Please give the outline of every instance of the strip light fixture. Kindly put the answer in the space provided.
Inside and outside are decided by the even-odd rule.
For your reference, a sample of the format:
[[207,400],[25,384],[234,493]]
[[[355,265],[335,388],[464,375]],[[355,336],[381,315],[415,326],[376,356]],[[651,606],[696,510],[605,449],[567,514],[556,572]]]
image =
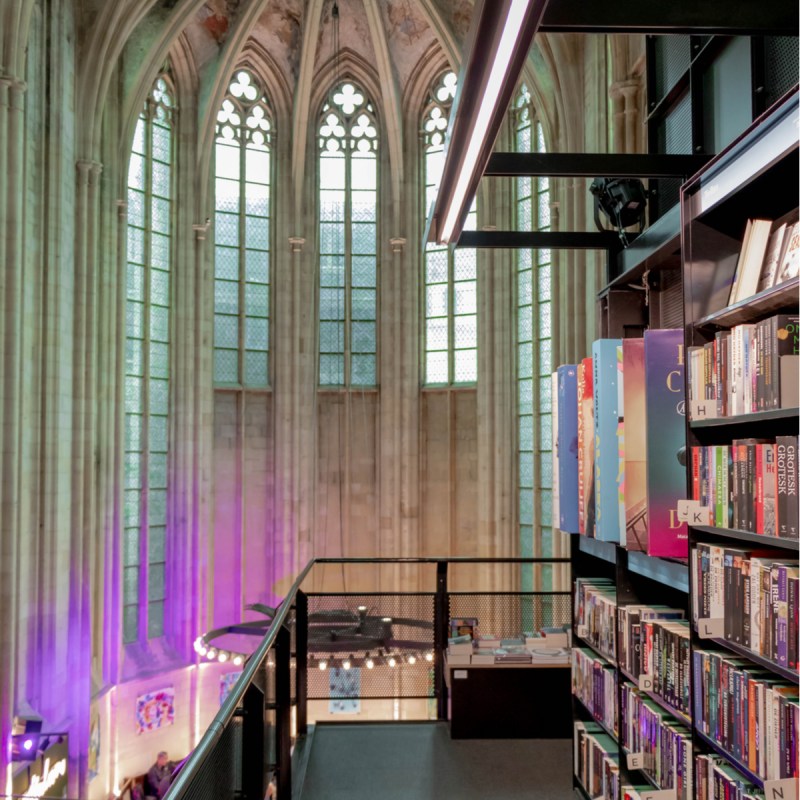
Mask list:
[[547,0],[477,0],[462,64],[448,133],[442,178],[437,198],[432,210],[428,228],[428,240],[443,244],[457,240],[486,165],[532,42],[547,5]]

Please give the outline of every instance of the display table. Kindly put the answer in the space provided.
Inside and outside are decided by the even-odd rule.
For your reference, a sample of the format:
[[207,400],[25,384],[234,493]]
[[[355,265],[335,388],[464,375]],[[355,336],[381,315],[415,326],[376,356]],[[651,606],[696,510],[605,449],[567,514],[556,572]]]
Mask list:
[[570,738],[572,734],[570,668],[569,664],[509,664],[450,666],[445,659],[445,680],[449,692],[450,726],[452,739],[489,738]]

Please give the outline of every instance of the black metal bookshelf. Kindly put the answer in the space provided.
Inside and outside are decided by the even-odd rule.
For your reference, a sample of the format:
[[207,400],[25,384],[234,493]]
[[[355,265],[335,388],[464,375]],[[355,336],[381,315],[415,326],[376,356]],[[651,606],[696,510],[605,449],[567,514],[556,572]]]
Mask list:
[[[692,721],[690,716],[669,704],[666,700],[656,693],[639,689],[640,692],[645,695],[663,710],[672,716],[679,722],[691,727]],[[624,667],[620,666],[619,671],[628,681],[638,688],[638,680]]]
[[791,408],[785,409],[781,408],[747,414],[690,421],[690,429],[696,429],[738,426],[750,426],[765,422],[779,420],[788,420],[797,419],[799,408]]
[[758,544],[764,547],[787,550],[797,554],[800,549],[800,540],[770,536],[747,531],[709,526],[694,526],[693,530],[705,537],[711,536],[718,539],[731,540]]
[[791,682],[799,683],[797,670],[793,670],[789,668],[776,663],[754,652],[748,648],[743,647],[727,640],[714,638],[707,640],[736,654],[744,657],[756,664],[767,669]]
[[739,772],[756,786],[763,789],[764,784],[764,780],[752,772],[731,753],[727,750],[718,742],[695,728],[694,731],[697,738],[717,754],[722,756],[728,760]]

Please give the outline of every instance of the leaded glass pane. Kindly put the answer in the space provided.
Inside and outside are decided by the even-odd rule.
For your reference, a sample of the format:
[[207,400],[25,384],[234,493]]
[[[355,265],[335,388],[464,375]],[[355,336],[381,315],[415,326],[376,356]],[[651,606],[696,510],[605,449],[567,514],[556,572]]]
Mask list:
[[139,340],[131,338],[126,338],[126,375],[139,376],[143,375],[143,343]]
[[168,236],[153,232],[151,235],[151,267],[169,271],[170,265],[170,240]]
[[351,217],[354,222],[375,222],[377,218],[376,196],[374,192],[354,191],[351,193],[352,201],[352,213]]
[[518,271],[527,270],[532,269],[533,263],[533,251],[529,249],[521,249],[516,251]]
[[268,218],[270,215],[270,196],[269,187],[261,184],[247,182],[245,185],[245,210],[246,214],[263,218]]
[[335,155],[331,154],[326,154],[321,157],[320,162],[320,184],[323,189],[339,189],[343,190],[345,187],[345,159],[343,154],[340,153]]
[[352,320],[372,320],[376,319],[376,291],[373,289],[354,289],[352,292]]
[[[140,115],[138,119],[135,128],[134,136],[132,144],[132,153],[141,154],[145,154],[146,122],[144,116]],[[132,183],[129,178],[129,184],[133,184]]]
[[548,377],[539,379],[539,404],[541,413],[550,413],[552,410],[552,380],[548,374]]
[[518,404],[520,413],[529,415],[533,413],[533,392],[532,381],[528,379],[518,381]]
[[517,186],[517,197],[518,201],[531,197],[532,193],[532,180],[530,176],[524,176],[516,178]]
[[[245,284],[245,312],[248,317],[268,317],[268,287],[263,284]],[[263,324],[263,328],[266,332],[267,326]]]
[[344,233],[345,229],[343,223],[320,223],[320,253],[325,254],[336,254],[344,252]]
[[239,185],[237,181],[218,177],[215,182],[215,207],[217,211],[233,213],[238,213],[240,200],[239,193]]
[[153,158],[161,162],[171,162],[171,131],[169,127],[159,124],[154,124],[152,131],[152,138]]
[[142,303],[129,300],[126,304],[126,332],[129,337],[137,338],[142,338],[144,331],[144,306]]
[[169,233],[170,223],[170,202],[167,200],[154,196],[151,198],[152,214],[152,229],[160,233],[165,234]]
[[540,459],[540,486],[543,488],[552,488],[553,473],[552,464],[552,460],[548,458]]
[[[138,264],[127,263],[127,299],[132,300],[140,301],[144,300],[144,268]],[[133,237],[138,240],[141,237]]]
[[539,445],[539,449],[549,451],[552,438],[552,417],[548,414],[540,416],[539,423],[539,430],[540,434]]
[[431,318],[427,319],[426,340],[428,351],[439,350],[446,350],[448,346],[448,321],[446,317],[444,318]]
[[540,303],[538,308],[539,316],[539,335],[542,337],[550,337],[551,333],[551,310],[550,303]]
[[132,153],[130,159],[128,177],[128,186],[135,189],[143,190],[145,186],[145,175],[146,161],[143,155]]
[[148,461],[148,478],[151,489],[156,488],[166,488],[167,482],[167,458],[166,454],[158,454],[150,453]]
[[126,453],[124,457],[125,477],[125,489],[137,489],[141,488],[140,483],[140,467],[141,457],[139,453]]
[[456,283],[454,287],[455,299],[455,314],[475,314],[477,306],[476,289],[476,284],[472,281],[468,282]]
[[228,348],[237,349],[239,344],[238,335],[238,328],[239,322],[237,316],[226,316],[215,313],[214,336],[214,346],[220,348]]
[[124,404],[126,413],[136,413],[141,411],[142,399],[142,379],[138,377],[126,376],[124,386],[125,403]]
[[345,319],[345,309],[344,304],[345,294],[343,289],[320,289],[320,320],[338,320]]
[[171,172],[170,167],[166,164],[154,162],[152,171],[153,189],[154,194],[158,195],[163,198],[169,198],[171,189]]
[[128,413],[125,417],[125,449],[129,451],[140,451],[142,443],[141,438],[142,420],[139,415]]
[[169,375],[169,347],[167,343],[155,342],[151,342],[150,347],[150,376],[152,377],[168,379]]
[[477,350],[457,350],[454,355],[455,363],[455,382],[459,383],[472,382],[477,380]]
[[540,494],[541,519],[540,521],[542,526],[548,526],[552,524],[552,494],[550,490],[541,489]]
[[[129,264],[129,276],[131,267],[139,264],[143,264],[145,260],[145,240],[144,233],[141,229],[129,226],[127,235],[128,251],[128,261],[135,264]],[[132,288],[129,280],[128,285],[129,297],[133,295],[130,294]],[[141,283],[138,290],[143,291]]]
[[125,604],[138,602],[138,582],[139,570],[138,566],[127,567],[123,571],[123,601]]
[[268,324],[265,318],[254,318],[246,317],[244,321],[244,345],[246,350],[261,351],[266,351],[268,342]]
[[521,200],[517,205],[517,210],[518,214],[517,221],[517,229],[523,231],[528,231],[532,230],[532,204],[530,199]]
[[150,414],[168,414],[168,391],[169,383],[165,380],[151,378],[149,383],[150,395]]
[[268,219],[256,217],[246,217],[246,248],[265,250],[269,248],[269,224]]
[[352,250],[353,254],[372,254],[376,253],[376,225],[373,223],[354,223],[352,227]]
[[448,250],[430,250],[425,253],[426,271],[426,283],[430,284],[439,283],[446,283],[448,280]]
[[532,343],[528,342],[523,342],[518,345],[518,378],[531,378],[533,375],[533,350]]
[[239,279],[239,261],[238,250],[232,247],[223,247],[217,246],[215,249],[215,278],[234,281]]
[[376,368],[374,355],[353,355],[351,361],[351,381],[354,385],[363,386],[372,386],[376,385]]
[[528,452],[521,452],[519,455],[519,481],[521,487],[533,487],[533,454]]
[[218,141],[216,145],[216,152],[215,169],[217,177],[227,178],[232,180],[238,182],[240,178],[240,170],[239,145],[223,143]]
[[426,382],[430,384],[446,384],[449,380],[449,360],[447,352],[428,352],[426,355]]
[[148,540],[148,556],[150,561],[164,561],[164,528],[155,528],[166,524],[167,512],[167,492],[162,489],[154,489],[149,492],[148,503],[148,519],[149,523]]
[[540,195],[538,207],[538,223],[539,229],[549,227],[551,219],[549,203],[547,202],[547,198]]
[[160,306],[151,305],[150,312],[150,336],[153,341],[166,342],[169,340],[169,313],[168,309]]
[[354,287],[375,287],[377,282],[376,267],[376,260],[375,256],[353,256],[351,260],[352,264],[351,277],[351,285]]
[[223,314],[234,315],[238,314],[239,298],[239,290],[238,283],[231,281],[216,280],[214,289],[215,293],[215,300],[214,309],[216,313]]
[[340,353],[344,351],[345,322],[321,322],[319,323],[320,351],[324,353]]
[[473,348],[477,347],[477,318],[474,316],[456,317],[454,322],[455,336],[455,346],[457,349],[466,348]]
[[138,604],[131,606],[126,606],[123,610],[123,643],[128,644],[136,641],[138,636]]
[[[166,536],[166,530],[163,524],[154,524],[150,526],[148,533],[148,550],[149,566],[148,570],[150,579],[159,565],[163,568],[163,564],[165,552]],[[159,591],[154,592],[150,591],[150,599],[157,600],[164,598]],[[163,510],[162,518],[166,519],[166,509]],[[163,576],[160,582],[163,583]]]
[[143,192],[129,188],[128,193],[128,201],[127,212],[128,224],[140,228],[144,227],[145,208],[146,204]]
[[519,420],[519,434],[520,450],[528,450],[532,449],[533,437],[533,417],[527,416],[521,416]]
[[524,487],[520,487],[519,492],[519,506],[520,524],[524,526],[528,526],[532,525],[533,519],[533,494],[531,490],[526,491]]
[[131,492],[129,491],[125,493],[126,497],[125,508],[125,521],[126,527],[123,532],[123,567],[139,566],[139,503],[138,492]]
[[265,387],[268,383],[268,355],[263,349],[262,351],[245,351],[244,356],[244,382],[247,387]]
[[236,214],[217,212],[215,216],[215,242],[219,244],[238,247],[239,241],[239,219]]
[[477,255],[475,250],[471,249],[456,249],[454,256],[454,280],[458,281],[475,280],[477,273],[476,269],[477,265]]
[[342,190],[321,190],[320,195],[320,220],[324,222],[342,222],[345,218],[345,192]]
[[539,267],[538,274],[538,282],[539,300],[542,302],[551,301],[551,267],[549,266]]
[[344,381],[344,357],[337,355],[328,355],[320,354],[320,381],[321,385],[343,385]]
[[168,419],[166,416],[152,415],[149,421],[150,447],[151,452],[159,452],[166,453],[168,449]]
[[152,602],[148,604],[148,639],[158,638],[164,635],[164,601]]
[[320,256],[320,283],[321,287],[326,287],[336,288],[345,286],[345,258],[342,256]]
[[431,285],[426,288],[426,314],[429,318],[436,316],[446,316],[448,312],[448,288],[446,284],[444,285]]
[[262,183],[268,183],[270,172],[270,159],[269,152],[264,150],[259,150],[251,148],[247,148],[245,152],[246,168],[246,177],[248,181],[254,181]]
[[[354,353],[376,353],[376,326],[374,322],[353,322],[351,326],[351,351]],[[343,333],[343,326],[340,322],[337,326],[341,325]]]
[[151,303],[161,306],[169,306],[169,273],[161,270],[154,269],[151,273]]
[[547,340],[541,339],[539,345],[539,364],[540,374],[548,374],[552,372],[552,342],[548,338]]
[[238,382],[238,355],[236,350],[225,350],[215,349],[214,354],[214,382],[218,384],[234,384]]
[[248,250],[245,254],[245,280],[249,283],[269,283],[269,253],[261,251],[254,251]]
[[531,341],[533,332],[532,329],[532,310],[530,306],[520,308],[518,312],[518,337],[520,341]]

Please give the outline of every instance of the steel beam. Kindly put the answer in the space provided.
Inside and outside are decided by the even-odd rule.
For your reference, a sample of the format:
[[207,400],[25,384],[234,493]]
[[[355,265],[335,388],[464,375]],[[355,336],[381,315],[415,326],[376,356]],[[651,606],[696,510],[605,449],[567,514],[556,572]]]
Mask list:
[[627,154],[577,153],[532,153],[496,152],[491,155],[484,176],[506,177],[515,176],[584,177],[681,178],[685,179],[692,176],[706,164],[710,157],[705,155]]
[[590,249],[610,251],[614,254],[623,247],[617,232],[553,232],[549,231],[539,232],[509,231],[462,231],[456,246],[472,248],[549,249]]

